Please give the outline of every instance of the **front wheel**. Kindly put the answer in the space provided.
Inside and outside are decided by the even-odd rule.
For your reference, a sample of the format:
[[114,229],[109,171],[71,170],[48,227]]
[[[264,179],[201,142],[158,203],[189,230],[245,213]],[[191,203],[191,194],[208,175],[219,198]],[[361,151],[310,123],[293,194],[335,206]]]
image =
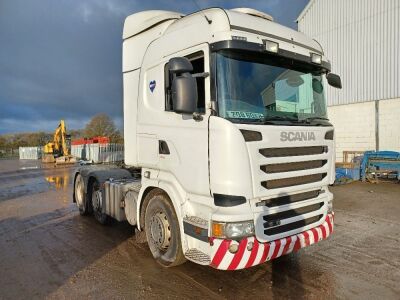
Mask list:
[[149,247],[155,259],[164,267],[172,267],[184,263],[186,260],[183,254],[181,243],[180,229],[178,220],[174,209],[169,199],[163,194],[159,193],[152,196],[145,211],[145,230]]

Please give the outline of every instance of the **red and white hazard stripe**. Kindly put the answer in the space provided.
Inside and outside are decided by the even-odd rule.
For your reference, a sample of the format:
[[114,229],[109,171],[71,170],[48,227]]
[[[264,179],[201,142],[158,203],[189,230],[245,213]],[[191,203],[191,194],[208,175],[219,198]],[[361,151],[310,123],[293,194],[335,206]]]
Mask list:
[[[253,237],[244,238],[240,242],[223,239],[213,239],[212,244],[212,253],[210,266],[222,270],[236,270],[251,267],[265,262],[308,246],[328,237],[333,231],[333,214],[328,214],[326,217],[325,222],[319,226],[298,234],[270,242],[266,243],[260,243]],[[233,243],[238,244],[238,251],[234,254],[229,251],[229,246]]]

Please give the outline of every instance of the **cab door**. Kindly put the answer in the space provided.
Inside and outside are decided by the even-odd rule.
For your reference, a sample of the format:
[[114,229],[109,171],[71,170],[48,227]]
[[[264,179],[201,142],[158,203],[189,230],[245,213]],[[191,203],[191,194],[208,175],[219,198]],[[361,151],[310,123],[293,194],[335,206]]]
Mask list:
[[[143,105],[139,109],[138,135],[139,143],[142,136],[142,143],[153,145],[150,150],[143,149],[139,151],[139,156],[147,157],[151,156],[155,158],[147,160],[156,162],[152,167],[160,171],[159,176],[161,180],[172,181],[176,180],[186,192],[199,195],[209,195],[208,146],[208,123],[210,111],[206,108],[210,100],[210,77],[197,78],[198,101],[197,112],[201,117],[194,119],[192,114],[182,114],[173,112],[172,101],[168,97],[168,60],[174,57],[187,57],[192,63],[194,69],[192,73],[198,73],[209,72],[209,55],[208,44],[203,44],[171,54],[163,58],[162,62],[151,68],[147,69],[143,77],[143,88],[147,88],[147,92],[143,93]],[[159,99],[163,99],[162,104]]]

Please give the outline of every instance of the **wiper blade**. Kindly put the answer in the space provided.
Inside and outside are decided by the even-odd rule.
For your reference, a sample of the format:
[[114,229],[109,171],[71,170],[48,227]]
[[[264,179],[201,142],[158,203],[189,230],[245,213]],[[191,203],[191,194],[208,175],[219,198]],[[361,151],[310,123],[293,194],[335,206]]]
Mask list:
[[328,121],[330,119],[323,117],[309,117],[307,118],[298,120],[301,121],[307,121],[320,120],[324,120]]
[[299,120],[295,118],[291,118],[286,116],[270,116],[272,117],[267,117],[263,120],[266,121],[282,121],[280,120],[287,121],[293,121],[297,122]]
[[233,120],[238,123],[244,123],[242,124],[253,123],[263,123],[264,121],[265,120],[261,118],[257,119],[253,119],[239,118],[230,118],[228,119]]

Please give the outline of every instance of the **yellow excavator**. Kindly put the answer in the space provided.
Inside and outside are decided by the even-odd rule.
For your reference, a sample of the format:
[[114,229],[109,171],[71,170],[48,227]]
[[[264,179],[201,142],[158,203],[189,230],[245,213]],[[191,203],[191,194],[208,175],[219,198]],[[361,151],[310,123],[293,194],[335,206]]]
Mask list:
[[60,123],[56,129],[54,134],[53,141],[49,142],[44,145],[44,153],[42,157],[42,162],[47,163],[65,164],[69,164],[76,163],[76,158],[69,154],[70,140],[70,135],[67,135],[66,127],[64,120],[61,120]]

